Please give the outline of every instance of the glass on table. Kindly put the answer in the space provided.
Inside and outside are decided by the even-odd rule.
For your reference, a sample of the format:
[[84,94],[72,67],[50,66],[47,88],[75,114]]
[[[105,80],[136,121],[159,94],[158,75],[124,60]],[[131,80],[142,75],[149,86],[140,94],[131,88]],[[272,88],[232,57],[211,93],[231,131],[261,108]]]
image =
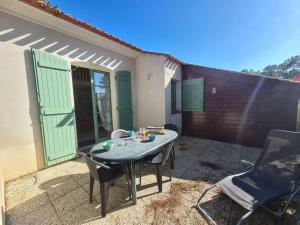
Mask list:
[[144,128],[139,128],[139,138],[143,140],[144,140],[146,135],[145,136],[146,132],[145,133],[146,129]]
[[133,136],[132,141],[134,142],[138,142],[139,140],[139,135],[137,131],[137,134]]
[[131,137],[133,137],[135,133],[134,130],[128,130],[128,135]]
[[124,138],[119,138],[117,141],[117,146],[127,146],[127,144]]
[[121,146],[126,146],[127,144],[124,139],[122,139],[121,144]]

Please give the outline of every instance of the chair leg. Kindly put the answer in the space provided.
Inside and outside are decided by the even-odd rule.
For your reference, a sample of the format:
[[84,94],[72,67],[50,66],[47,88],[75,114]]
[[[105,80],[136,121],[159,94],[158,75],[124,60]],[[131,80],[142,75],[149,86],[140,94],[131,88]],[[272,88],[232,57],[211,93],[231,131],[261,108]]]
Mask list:
[[278,216],[281,217],[285,214],[289,206],[292,201],[298,194],[300,192],[300,188],[299,188],[295,190],[289,197],[287,202],[281,212],[278,213]]
[[174,161],[173,152],[170,158],[171,168],[172,169],[174,169]]
[[90,194],[89,199],[90,197],[90,202],[91,204],[93,200],[93,196],[94,182],[94,177],[93,179],[92,175],[90,175],[90,191],[89,196]]
[[142,165],[143,167],[142,163],[143,164],[141,160],[139,163],[139,185],[142,186]]
[[[213,186],[208,187],[202,194],[199,198],[197,204],[197,208],[200,213],[206,217],[209,221],[213,221],[213,220],[201,206],[201,203],[200,202],[202,198],[206,195],[206,193],[215,187],[217,186],[215,185],[211,185]],[[247,213],[243,215],[237,223],[236,225],[241,225],[245,219],[249,217],[254,211],[248,211]]]
[[126,164],[125,165],[124,163],[123,168],[125,172],[126,179],[128,188],[128,192],[129,200],[133,199],[132,198],[131,191],[131,184],[129,172],[128,168]]
[[171,169],[174,169],[174,165],[175,155],[175,149],[173,145],[171,155],[170,159],[171,157],[171,161],[172,165],[171,163]]
[[247,213],[243,215],[237,223],[236,225],[241,225],[245,219],[246,219],[255,211],[248,211]]
[[200,204],[201,199],[205,196],[207,192],[215,187],[217,185],[213,185],[211,186],[205,190],[199,198],[197,204],[197,210],[210,221],[214,221],[213,220],[203,208],[201,206],[201,202]]
[[173,164],[172,160],[173,161],[171,157],[170,162],[169,175],[169,179],[171,182],[172,178],[172,162]]
[[156,173],[158,186],[159,192],[162,192],[162,181],[161,166],[160,165],[156,165]]
[[101,198],[101,211],[102,217],[105,217],[106,216],[108,201],[109,188],[109,184],[105,182],[100,182],[100,186]]
[[172,149],[173,153],[173,157],[175,160],[175,147],[173,145]]

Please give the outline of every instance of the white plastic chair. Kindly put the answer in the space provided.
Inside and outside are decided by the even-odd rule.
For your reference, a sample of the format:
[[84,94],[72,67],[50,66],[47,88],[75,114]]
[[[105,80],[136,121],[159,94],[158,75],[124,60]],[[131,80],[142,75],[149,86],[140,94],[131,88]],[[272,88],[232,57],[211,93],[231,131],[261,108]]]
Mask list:
[[114,130],[111,134],[111,138],[112,140],[115,139],[125,136],[129,135],[127,134],[129,133],[125,130],[121,129],[116,129],[118,130]]

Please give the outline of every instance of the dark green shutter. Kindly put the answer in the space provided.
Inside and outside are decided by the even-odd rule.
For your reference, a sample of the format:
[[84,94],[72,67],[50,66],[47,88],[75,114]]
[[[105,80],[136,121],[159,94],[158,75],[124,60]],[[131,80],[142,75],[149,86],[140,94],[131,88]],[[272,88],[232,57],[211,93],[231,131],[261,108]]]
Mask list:
[[73,99],[71,93],[71,85],[70,68],[68,62],[52,54],[37,50],[32,50],[38,99],[38,103],[40,110],[40,120],[43,140],[44,156],[46,166],[58,163],[74,157],[76,153],[76,142],[74,120]]
[[117,107],[119,114],[119,128],[129,130],[133,129],[132,108],[131,84],[131,76],[129,71],[118,71],[116,74],[117,85],[118,97],[118,107]]
[[205,111],[204,110],[204,79],[202,78],[198,78],[196,79],[186,80],[182,81],[182,111],[201,112]]

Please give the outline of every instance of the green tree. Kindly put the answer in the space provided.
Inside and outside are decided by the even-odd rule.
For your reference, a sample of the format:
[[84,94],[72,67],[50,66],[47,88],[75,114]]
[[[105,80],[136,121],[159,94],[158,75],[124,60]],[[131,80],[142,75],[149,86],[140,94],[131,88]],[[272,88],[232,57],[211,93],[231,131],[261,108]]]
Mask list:
[[262,72],[260,70],[248,69],[244,69],[240,71],[244,73],[255,74],[259,74]]

